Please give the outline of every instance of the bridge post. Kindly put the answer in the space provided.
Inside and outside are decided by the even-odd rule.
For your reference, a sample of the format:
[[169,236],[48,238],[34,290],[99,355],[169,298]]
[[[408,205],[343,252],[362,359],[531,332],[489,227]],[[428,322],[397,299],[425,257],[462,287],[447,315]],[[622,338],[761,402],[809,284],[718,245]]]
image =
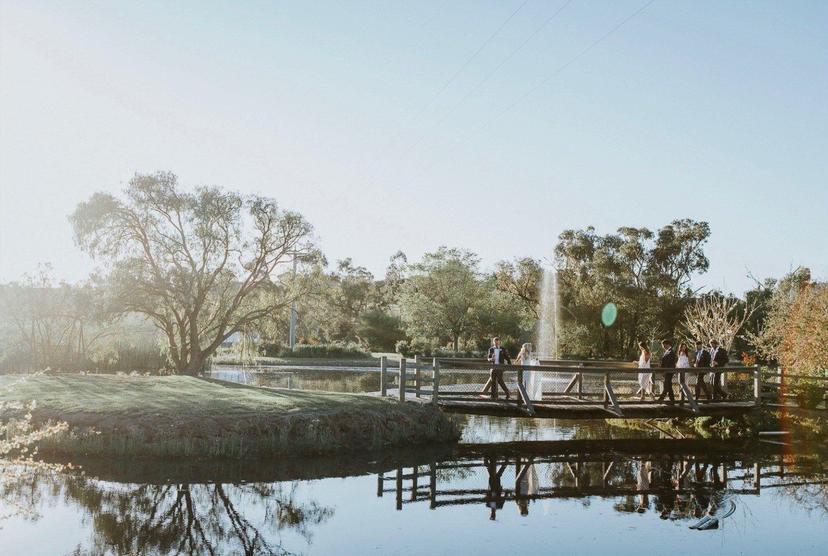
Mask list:
[[414,355],[414,366],[415,388],[415,395],[417,398],[421,398],[421,375],[420,360],[419,355]]
[[419,467],[415,465],[412,469],[412,488],[410,497],[411,501],[416,501],[417,499],[418,480],[419,474]]
[[437,477],[436,479],[437,464],[436,462],[432,462],[429,467],[429,499],[430,503],[429,506],[431,510],[436,509],[437,495]]
[[758,493],[761,489],[761,469],[760,465],[757,461],[754,465],[754,486]]
[[395,483],[396,497],[396,510],[402,510],[403,502],[402,498],[403,490],[403,471],[401,467],[398,467],[396,471]]
[[438,403],[439,389],[439,381],[440,377],[439,372],[439,362],[438,358],[433,358],[432,377],[432,403]]
[[380,356],[380,395],[383,397],[387,396],[387,356]]
[[759,365],[754,365],[754,403],[756,406],[760,406],[762,402],[761,372]]
[[401,357],[399,367],[399,399],[401,402],[405,402],[406,390],[406,359],[403,357]]

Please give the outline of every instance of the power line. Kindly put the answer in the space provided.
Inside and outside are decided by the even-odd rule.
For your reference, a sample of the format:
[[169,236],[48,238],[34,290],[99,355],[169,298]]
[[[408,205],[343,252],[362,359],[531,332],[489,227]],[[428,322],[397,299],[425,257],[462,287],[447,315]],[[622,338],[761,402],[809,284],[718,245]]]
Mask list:
[[626,24],[645,10],[657,0],[650,0],[625,18],[597,39],[588,45],[577,54],[566,62],[557,68],[545,78],[529,89],[495,116],[478,129],[481,129],[486,126],[497,120],[510,111],[526,98],[545,85],[575,62],[584,56],[593,49],[616,32]]
[[436,130],[472,95],[476,92],[510,60],[531,41],[534,37],[557,17],[573,0],[567,0],[540,25],[531,33],[499,63],[487,74],[479,81],[435,123],[428,132],[423,134],[408,150],[412,150],[421,144],[427,134]]
[[449,87],[465,69],[505,27],[518,12],[520,12],[529,0],[524,0],[501,24],[475,51],[471,56],[466,59],[463,63],[447,81],[442,86],[437,92],[412,118],[417,118],[431,106]]
[[457,104],[452,107],[446,117],[455,110],[470,96],[478,90],[498,71],[515,55],[524,47],[543,29],[553,20],[570,4],[575,0],[568,0],[562,5],[534,31],[517,47],[490,72],[460,99]]
[[[656,1],[650,0],[635,11],[626,17],[563,64],[556,68],[552,73],[522,94],[517,99],[496,115],[475,128],[465,137],[467,138],[484,129],[492,123],[505,115],[526,98],[545,85],[566,69],[620,29],[630,21],[644,11]],[[459,145],[462,141],[456,140],[453,146]]]

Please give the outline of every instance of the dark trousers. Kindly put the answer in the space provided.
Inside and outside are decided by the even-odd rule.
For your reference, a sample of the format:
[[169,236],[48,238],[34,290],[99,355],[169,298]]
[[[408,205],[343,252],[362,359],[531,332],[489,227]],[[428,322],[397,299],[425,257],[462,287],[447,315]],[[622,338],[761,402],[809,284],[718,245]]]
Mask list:
[[711,392],[704,378],[706,373],[697,373],[697,382],[695,386],[695,396],[697,400],[700,399],[700,395],[703,390],[707,400],[711,400]]
[[503,378],[503,370],[497,369],[490,369],[490,377],[486,385],[483,390],[484,394],[491,386],[491,396],[494,400],[498,398],[498,385],[500,385],[505,393],[507,398],[509,398],[509,392],[506,384]]
[[671,372],[664,374],[663,390],[661,394],[657,400],[662,401],[665,399],[665,396],[668,397],[671,403],[675,403],[675,398],[673,390],[673,381],[675,373]]
[[721,372],[715,372],[713,382],[713,399],[716,400],[721,399],[725,397],[722,387],[723,373]]

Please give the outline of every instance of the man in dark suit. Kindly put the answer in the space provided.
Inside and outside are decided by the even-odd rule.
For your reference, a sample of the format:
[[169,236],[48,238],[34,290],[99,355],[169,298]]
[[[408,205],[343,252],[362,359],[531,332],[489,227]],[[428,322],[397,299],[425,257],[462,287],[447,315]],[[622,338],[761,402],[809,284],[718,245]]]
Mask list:
[[[664,352],[661,358],[660,368],[669,369],[673,369],[676,367],[677,357],[674,351],[670,340],[662,340],[662,346]],[[663,390],[657,401],[663,401],[667,396],[669,399],[668,405],[675,404],[675,398],[673,390],[673,384],[674,372],[669,372],[664,374],[664,381]]]
[[[709,368],[711,363],[710,352],[704,348],[702,341],[697,340],[695,344],[696,351],[695,354],[694,367],[700,369]],[[697,400],[700,399],[701,390],[702,392],[703,390],[708,401],[712,399],[711,393],[705,381],[705,375],[708,373],[699,373],[696,375],[697,379],[695,390],[695,396]]]
[[[490,370],[490,377],[480,394],[486,394],[491,388],[491,399],[498,399],[498,384],[503,389],[506,395],[506,399],[510,399],[510,394],[503,377],[503,370],[494,368]],[[499,336],[492,339],[492,345],[489,350],[487,356],[487,360],[495,365],[511,364],[511,360],[510,355],[507,349],[501,346],[501,342]]]
[[[720,347],[718,341],[714,339],[710,341],[710,347],[711,367],[718,368],[726,366],[729,361],[729,358],[725,349]],[[713,399],[717,400],[725,398],[726,396],[723,390],[723,371],[714,371],[713,390]]]

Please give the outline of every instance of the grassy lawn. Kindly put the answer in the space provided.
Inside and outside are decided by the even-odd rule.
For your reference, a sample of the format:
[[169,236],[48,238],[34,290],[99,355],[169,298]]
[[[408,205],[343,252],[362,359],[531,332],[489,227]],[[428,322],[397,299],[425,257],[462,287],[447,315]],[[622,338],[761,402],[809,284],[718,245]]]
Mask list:
[[42,451],[97,455],[210,456],[240,457],[250,455],[322,453],[352,450],[374,450],[390,446],[442,442],[456,439],[455,426],[437,408],[415,403],[403,403],[362,395],[300,391],[276,391],[183,376],[137,377],[106,375],[30,376],[21,383],[17,377],[0,377],[0,401],[37,401],[37,408],[33,413],[35,421],[61,420],[70,424],[71,434],[43,443]]

